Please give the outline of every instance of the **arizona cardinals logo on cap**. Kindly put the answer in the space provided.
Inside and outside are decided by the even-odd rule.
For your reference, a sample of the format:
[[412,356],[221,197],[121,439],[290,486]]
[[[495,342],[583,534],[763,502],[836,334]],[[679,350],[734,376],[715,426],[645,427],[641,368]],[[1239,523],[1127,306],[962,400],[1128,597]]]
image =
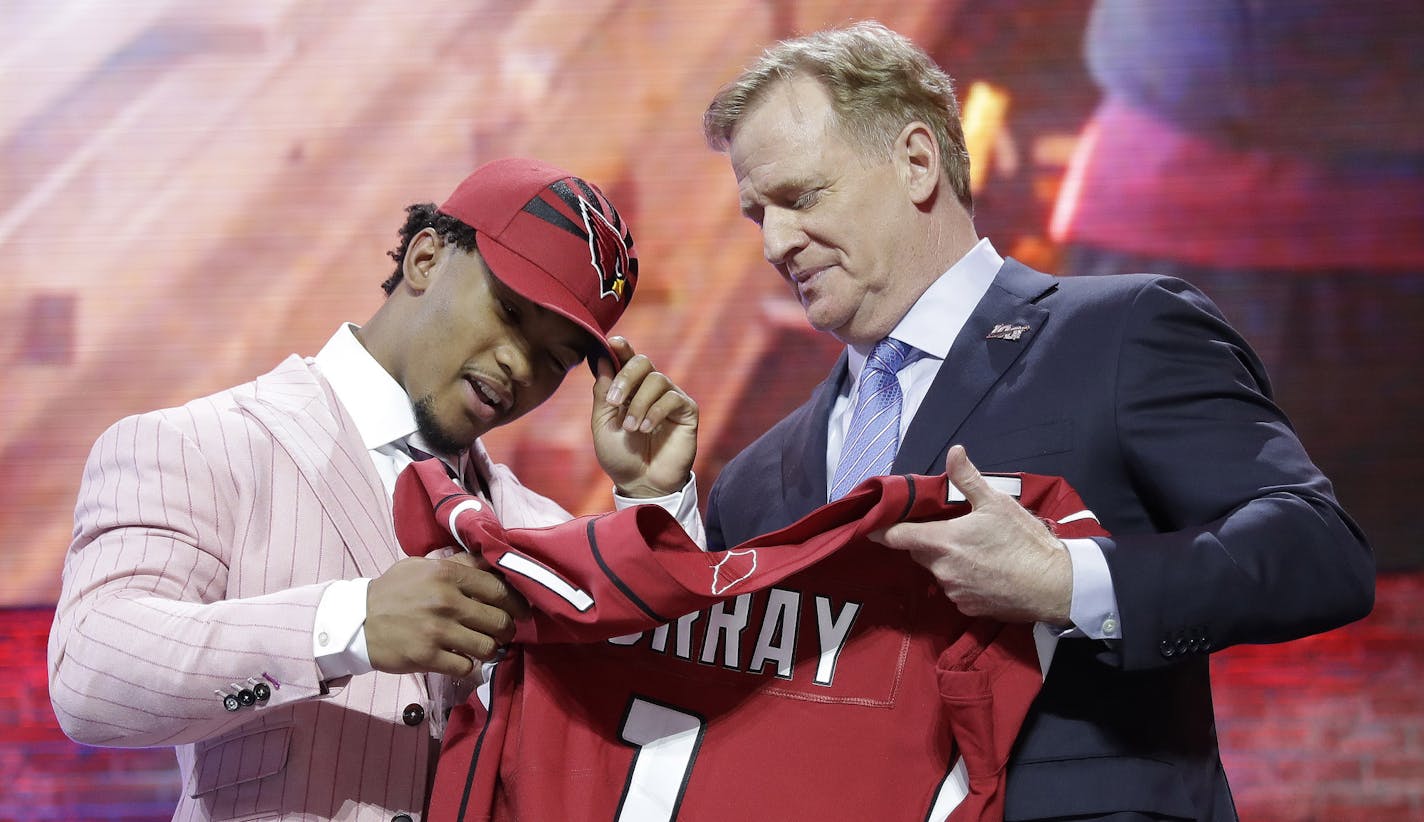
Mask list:
[[[619,301],[630,297],[637,275],[637,260],[628,252],[633,240],[613,206],[593,188],[579,178],[572,177],[551,183],[549,188],[567,207],[582,219],[582,229],[557,212],[550,204],[536,198],[526,205],[524,210],[569,231],[588,243],[591,265],[599,280],[600,298],[611,297]],[[576,192],[571,184],[577,185],[580,190]]]
[[629,256],[620,234],[609,220],[584,198],[579,198],[580,207],[588,237],[590,252],[590,261],[599,277],[601,288],[601,298],[610,296],[621,300],[628,283]]

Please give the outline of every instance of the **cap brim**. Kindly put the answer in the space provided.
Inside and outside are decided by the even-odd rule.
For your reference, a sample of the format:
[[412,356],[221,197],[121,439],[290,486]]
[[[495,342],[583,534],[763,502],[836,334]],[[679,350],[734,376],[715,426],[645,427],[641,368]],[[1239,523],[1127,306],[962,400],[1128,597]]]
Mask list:
[[476,231],[476,245],[487,267],[500,282],[526,299],[573,322],[589,334],[594,343],[588,358],[590,369],[597,375],[596,363],[598,358],[605,356],[614,364],[615,371],[622,366],[619,359],[591,313],[564,284],[538,266],[485,233]]

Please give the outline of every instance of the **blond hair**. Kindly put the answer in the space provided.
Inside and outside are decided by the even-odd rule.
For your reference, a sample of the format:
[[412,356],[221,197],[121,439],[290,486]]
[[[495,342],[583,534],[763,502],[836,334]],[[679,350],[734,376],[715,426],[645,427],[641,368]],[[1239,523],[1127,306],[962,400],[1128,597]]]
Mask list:
[[766,50],[737,77],[718,91],[703,116],[704,137],[714,150],[727,151],[734,128],[770,87],[801,74],[818,80],[829,94],[833,112],[839,129],[867,151],[888,153],[895,138],[911,122],[925,122],[936,138],[944,171],[957,198],[967,208],[973,207],[969,183],[969,160],[952,79],[921,49],[910,40],[875,21],[862,21],[843,28],[831,29],[779,42]]

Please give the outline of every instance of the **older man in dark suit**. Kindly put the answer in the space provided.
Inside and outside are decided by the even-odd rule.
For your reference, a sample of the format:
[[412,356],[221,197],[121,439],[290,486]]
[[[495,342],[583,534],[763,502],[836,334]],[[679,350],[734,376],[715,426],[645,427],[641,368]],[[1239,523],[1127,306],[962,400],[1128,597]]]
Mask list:
[[[1059,639],[1050,669],[1009,764],[1006,818],[1235,819],[1235,812],[1216,743],[1207,654],[1235,644],[1285,641],[1360,619],[1373,607],[1371,551],[1274,403],[1260,361],[1207,298],[1180,279],[1149,275],[1057,279],[1001,257],[973,226],[966,153],[951,81],[918,47],[878,24],[866,23],[777,44],[716,95],[704,119],[709,143],[729,154],[744,214],[761,228],[765,255],[792,289],[813,326],[845,343],[847,351],[809,401],[732,460],[713,487],[707,523],[710,547],[731,545],[785,525],[875,473],[948,472],[976,509],[953,521],[895,525],[882,535],[887,548],[907,550],[933,574],[963,613],[1038,624]],[[985,486],[977,468],[1063,475],[1114,536],[1059,542],[1008,497]]]

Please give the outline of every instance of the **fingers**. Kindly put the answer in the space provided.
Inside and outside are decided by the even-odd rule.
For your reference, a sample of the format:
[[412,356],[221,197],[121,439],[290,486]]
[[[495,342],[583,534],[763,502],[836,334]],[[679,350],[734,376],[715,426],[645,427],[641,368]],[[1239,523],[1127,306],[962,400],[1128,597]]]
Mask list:
[[636,354],[627,359],[617,373],[613,377],[603,400],[610,405],[623,405],[640,389],[644,381],[651,375],[657,373],[651,361],[646,355]]
[[693,424],[697,421],[698,408],[695,402],[660,373],[654,372],[643,383],[630,401],[623,426],[628,431],[636,430],[644,434],[656,431],[664,422],[671,421],[680,424]]
[[459,677],[470,674],[474,660],[488,660],[515,637],[516,620],[529,615],[529,604],[497,575],[475,566],[475,558],[464,555],[443,560],[411,559],[401,561],[369,584],[367,595],[367,616],[365,624],[368,654],[373,667],[388,672],[434,671]]
[[633,353],[630,345],[621,338],[613,338],[621,343],[629,355],[616,375],[609,376],[603,363],[598,364],[600,377],[595,382],[595,399],[612,406],[623,406],[622,420],[614,420],[624,431],[649,433],[668,420],[682,424],[695,423],[698,411],[696,403],[689,397],[666,375],[656,370],[651,360],[645,355]]
[[[595,381],[595,396],[602,396],[607,394],[612,380],[624,364],[633,357],[636,353],[630,343],[624,338],[620,336],[608,337],[609,345],[617,356],[616,361],[601,355],[597,358],[594,365]],[[616,401],[608,400],[613,405]]]
[[477,567],[486,569],[490,567],[488,563],[481,555],[472,554],[463,547],[458,545],[450,545],[431,550],[425,555],[425,559],[440,559],[472,567]]
[[[595,390],[596,397],[611,405],[620,405],[629,393],[629,384],[631,380],[630,366],[634,366],[634,372],[652,371],[651,363],[646,356],[638,355],[628,341],[620,336],[608,338],[609,344],[619,356],[619,363],[613,363],[604,358],[597,363]],[[642,361],[636,365],[633,361],[641,356]]]
[[529,616],[530,608],[526,600],[499,576],[486,570],[462,564],[451,570],[456,590],[460,596],[453,608],[453,623],[446,622],[438,634],[440,648],[462,657],[486,661],[493,659],[501,648],[513,641],[518,620]]
[[1040,520],[1008,495],[991,487],[957,445],[947,457],[946,472],[973,506],[973,511],[945,520],[898,523],[867,535],[888,548],[901,550],[932,574],[947,597],[965,614],[1015,622],[1040,621],[1065,625],[1070,615],[1072,595],[1072,565],[1067,549]]
[[610,367],[614,373],[637,354],[630,342],[625,338],[621,336],[613,336],[608,338],[609,345],[617,356],[617,362],[609,363]]
[[950,566],[946,564],[946,556],[949,550],[944,541],[952,539],[949,533],[951,522],[913,522],[899,523],[867,534],[868,538],[888,548],[904,552],[916,563],[924,567],[937,577],[951,573]]
[[429,558],[436,558],[443,559],[463,565],[488,571],[494,567],[479,553],[472,553],[462,547],[453,546],[446,548],[438,549],[425,556]]
[[412,651],[413,668],[420,670],[432,670],[459,676],[469,673],[469,666],[460,664],[458,659],[489,661],[514,638],[515,622],[508,612],[496,607],[464,598],[451,600],[444,613],[429,614],[424,620],[424,643],[417,640],[411,643],[410,649],[423,649],[423,657],[416,657]]
[[[480,567],[466,566],[462,564],[452,571],[454,584],[461,594],[482,612],[486,609],[500,615],[488,617],[496,623],[508,622],[508,637],[503,640],[512,639],[514,620],[526,617],[530,614],[528,602],[500,576]],[[482,557],[475,562],[484,563],[485,568],[489,567]],[[505,626],[497,623],[496,628],[502,632]],[[475,625],[469,626],[478,630],[483,630]]]
[[[466,655],[449,651],[440,650],[424,665],[420,666],[419,670],[428,670],[437,673],[443,674],[455,679],[462,679],[470,677],[478,666],[477,658],[472,655]],[[480,660],[488,660],[484,657],[479,657]]]
[[919,541],[915,535],[915,526],[921,523],[898,523],[882,529],[878,529],[867,534],[869,539],[887,547],[899,550],[908,550],[919,545]]
[[501,647],[509,644],[514,635],[514,622],[507,613],[481,604],[474,604],[452,623],[448,623],[437,631],[437,647],[443,651],[448,651],[474,659],[487,660],[492,659]]

